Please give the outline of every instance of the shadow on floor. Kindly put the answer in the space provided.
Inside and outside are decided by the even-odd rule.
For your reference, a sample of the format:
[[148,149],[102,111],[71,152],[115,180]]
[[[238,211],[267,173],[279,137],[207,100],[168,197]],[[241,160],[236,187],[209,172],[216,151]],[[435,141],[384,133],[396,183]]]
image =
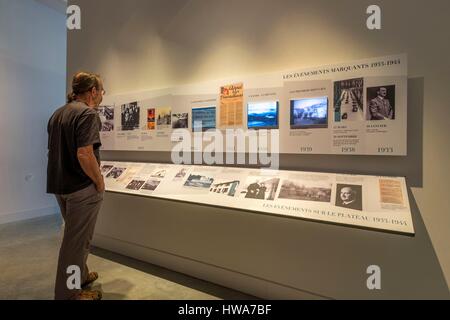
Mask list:
[[158,277],[177,284],[197,290],[224,300],[260,300],[258,298],[205,281],[176,272],[154,265],[128,257],[109,251],[94,246],[91,250],[91,254],[107,260],[109,260],[128,267],[135,269],[153,276]]

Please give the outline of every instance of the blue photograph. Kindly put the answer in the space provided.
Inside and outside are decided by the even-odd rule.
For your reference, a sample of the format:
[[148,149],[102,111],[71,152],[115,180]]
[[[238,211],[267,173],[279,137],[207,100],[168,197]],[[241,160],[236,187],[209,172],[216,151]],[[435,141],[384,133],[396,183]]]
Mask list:
[[298,129],[321,128],[328,128],[328,97],[320,97],[318,98],[310,98],[294,100],[291,100],[291,110],[290,123],[291,129]]
[[252,102],[248,104],[247,114],[248,114],[247,120],[248,124],[248,129],[278,129],[278,116],[279,104],[276,100],[271,102]]
[[197,131],[205,131],[216,128],[216,107],[212,106],[214,107],[210,107],[196,108],[192,109],[192,127],[194,132]]

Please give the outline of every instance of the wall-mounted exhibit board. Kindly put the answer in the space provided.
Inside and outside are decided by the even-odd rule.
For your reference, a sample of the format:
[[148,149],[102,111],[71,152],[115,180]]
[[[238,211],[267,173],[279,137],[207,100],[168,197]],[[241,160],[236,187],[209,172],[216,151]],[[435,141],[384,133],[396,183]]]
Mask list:
[[[407,55],[395,55],[327,66],[249,77],[238,78],[159,90],[105,97],[104,103],[99,109],[102,121],[102,141],[104,150],[137,151],[169,151],[182,144],[184,151],[199,150],[211,145],[212,141],[219,141],[225,151],[236,151],[236,140],[227,141],[224,134],[228,131],[242,133],[245,140],[245,152],[266,148],[268,152],[296,154],[407,155]],[[254,146],[248,136],[258,135],[258,144]],[[197,144],[193,143],[195,134],[200,137]],[[209,139],[202,139],[203,135],[208,135]]]
[[207,166],[193,166],[168,164],[113,162],[104,161],[100,167],[105,178],[106,189],[110,191],[224,207],[340,224],[391,231],[408,234],[414,234],[406,183],[404,178],[305,172]]

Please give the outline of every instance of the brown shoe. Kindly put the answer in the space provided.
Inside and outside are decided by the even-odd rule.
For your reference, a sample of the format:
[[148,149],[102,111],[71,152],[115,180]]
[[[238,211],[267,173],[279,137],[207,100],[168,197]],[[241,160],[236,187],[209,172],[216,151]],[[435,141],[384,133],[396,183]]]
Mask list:
[[70,300],[92,300],[90,301],[97,300],[101,300],[102,298],[102,294],[100,291],[96,290],[82,290],[82,291],[71,298]]
[[86,280],[81,286],[83,289],[91,284],[98,279],[99,276],[97,272],[90,272]]

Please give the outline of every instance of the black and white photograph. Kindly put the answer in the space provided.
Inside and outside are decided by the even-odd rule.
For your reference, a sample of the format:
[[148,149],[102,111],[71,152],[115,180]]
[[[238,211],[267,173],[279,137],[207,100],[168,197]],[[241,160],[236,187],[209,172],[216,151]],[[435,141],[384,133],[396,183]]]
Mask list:
[[330,203],[331,201],[332,185],[330,184],[326,185],[324,184],[320,186],[304,181],[284,180],[282,184],[278,198],[281,199],[299,200],[321,202]]
[[337,184],[336,193],[336,206],[345,208],[350,209],[362,211],[362,186],[360,185],[341,184]]
[[205,189],[209,189],[214,181],[214,178],[210,177],[206,175],[198,174],[190,174],[188,178],[184,184],[184,186],[188,187],[192,187]]
[[125,104],[121,106],[121,121],[122,131],[130,131],[134,130],[139,129],[140,117],[140,109],[137,102],[132,102],[134,103]]
[[142,187],[145,182],[146,181],[140,180],[132,180],[126,187],[127,189],[134,190],[138,190]]
[[153,174],[152,172],[151,177],[157,178],[161,178],[161,179],[165,177],[167,172],[167,170],[165,169],[157,169]]
[[262,176],[252,176],[247,178],[246,183],[241,191],[241,196],[249,199],[268,200],[274,200],[276,193],[280,180],[279,178],[266,177]]
[[102,165],[101,168],[101,173],[103,174],[107,174],[113,167],[113,165]]
[[114,130],[114,107],[110,106],[100,106],[98,109],[99,118],[100,118],[102,124],[100,132],[109,132]]
[[149,179],[142,187],[141,190],[151,191],[155,191],[157,187],[158,187],[161,182],[160,180],[153,179]]
[[334,102],[335,122],[356,121],[361,121],[365,120],[363,107],[364,95],[363,91],[364,85],[364,78],[355,78],[346,80],[338,81],[334,83]]
[[116,179],[120,177],[126,169],[127,168],[123,168],[115,167],[107,174],[106,178],[109,178]]
[[219,194],[227,195],[232,197],[235,196],[238,187],[241,181],[235,180],[234,181],[230,181],[217,183],[213,184],[210,189],[210,192],[214,193]]
[[181,168],[176,174],[173,180],[173,181],[177,181],[181,180],[185,177],[187,173],[187,169],[185,168]]
[[188,128],[188,113],[173,113],[172,116],[172,127],[173,129],[177,129]]
[[371,121],[388,120],[395,120],[395,85],[385,86],[373,87],[367,88],[367,120]]

